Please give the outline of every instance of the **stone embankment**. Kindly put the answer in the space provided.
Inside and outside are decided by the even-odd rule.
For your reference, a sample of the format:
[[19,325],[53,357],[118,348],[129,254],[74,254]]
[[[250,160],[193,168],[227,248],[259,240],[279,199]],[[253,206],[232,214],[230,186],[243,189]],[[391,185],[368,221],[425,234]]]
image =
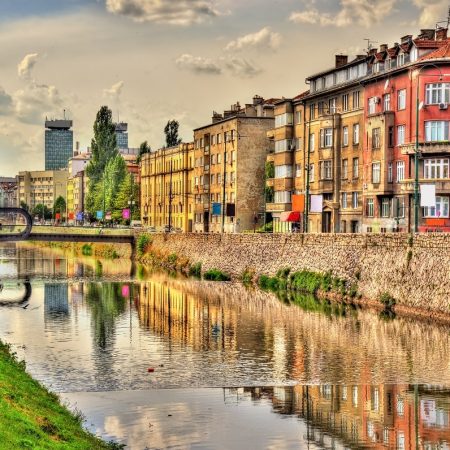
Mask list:
[[335,234],[152,234],[152,243],[149,250],[160,258],[175,254],[180,258],[188,260],[190,264],[201,263],[203,271],[215,268],[228,273],[237,278],[246,270],[254,271],[255,275],[273,275],[280,269],[288,267],[293,271],[306,270],[324,273],[330,271],[333,275],[357,284],[358,292],[364,298],[377,301],[383,293],[389,293],[395,300],[398,305],[449,314],[450,272],[450,234],[423,234],[414,236],[399,234],[361,234],[355,235]]

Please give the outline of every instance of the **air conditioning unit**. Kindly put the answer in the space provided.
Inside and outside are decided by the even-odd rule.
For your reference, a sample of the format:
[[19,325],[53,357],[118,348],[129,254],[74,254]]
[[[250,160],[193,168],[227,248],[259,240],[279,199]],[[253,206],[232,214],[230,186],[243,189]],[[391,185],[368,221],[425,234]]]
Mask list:
[[447,110],[448,108],[448,103],[439,103],[439,109],[442,110]]

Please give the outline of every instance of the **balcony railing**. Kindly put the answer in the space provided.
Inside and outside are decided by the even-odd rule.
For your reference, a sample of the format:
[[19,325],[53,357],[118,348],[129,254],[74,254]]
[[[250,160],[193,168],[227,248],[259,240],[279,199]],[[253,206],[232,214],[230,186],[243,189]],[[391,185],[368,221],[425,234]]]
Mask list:
[[[419,184],[435,184],[436,194],[443,193],[450,193],[450,179],[429,179],[419,178]],[[414,192],[414,179],[404,179],[400,184],[400,188],[402,192],[410,193]]]
[[267,203],[266,206],[266,211],[269,212],[281,212],[290,211],[292,208],[292,203]]
[[[418,148],[420,154],[439,154],[450,153],[450,141],[435,141],[431,142],[419,142],[419,146]],[[404,155],[413,155],[415,152],[415,142],[400,146],[401,152]]]

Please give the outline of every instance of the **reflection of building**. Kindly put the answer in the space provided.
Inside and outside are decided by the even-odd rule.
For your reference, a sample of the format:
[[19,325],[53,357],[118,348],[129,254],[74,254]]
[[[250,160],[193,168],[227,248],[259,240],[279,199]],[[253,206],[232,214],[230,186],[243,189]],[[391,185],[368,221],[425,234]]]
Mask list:
[[45,170],[56,170],[66,168],[69,160],[73,153],[73,131],[71,130],[72,124],[72,120],[45,120]]
[[44,287],[44,309],[46,317],[65,316],[69,314],[68,291],[68,283],[46,283]]
[[30,171],[19,172],[18,179],[18,188],[19,186],[18,201],[19,206],[23,202],[32,209],[39,204],[43,204],[52,210],[55,200],[60,196],[66,198],[67,192],[66,190],[68,174],[67,170],[47,170],[45,171]]
[[140,175],[141,181],[141,216],[145,225],[161,228],[167,225],[171,222],[171,226],[186,231],[192,231],[193,227],[192,198],[192,182],[194,150],[193,143],[182,143],[175,147],[165,148],[143,155],[141,163],[141,171]]

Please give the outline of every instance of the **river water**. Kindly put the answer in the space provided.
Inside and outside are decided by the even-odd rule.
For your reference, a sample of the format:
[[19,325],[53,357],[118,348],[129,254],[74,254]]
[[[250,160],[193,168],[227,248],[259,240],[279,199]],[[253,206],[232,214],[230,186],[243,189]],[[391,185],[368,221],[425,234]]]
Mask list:
[[360,309],[333,306],[308,296],[286,299],[231,283],[214,283],[148,272],[126,260],[112,261],[69,258],[61,252],[10,243],[0,247],[0,339],[11,344],[32,375],[61,396],[68,405],[84,413],[86,428],[104,438],[126,444],[128,449],[342,449],[347,448],[450,449],[450,355],[450,327],[391,317]]

